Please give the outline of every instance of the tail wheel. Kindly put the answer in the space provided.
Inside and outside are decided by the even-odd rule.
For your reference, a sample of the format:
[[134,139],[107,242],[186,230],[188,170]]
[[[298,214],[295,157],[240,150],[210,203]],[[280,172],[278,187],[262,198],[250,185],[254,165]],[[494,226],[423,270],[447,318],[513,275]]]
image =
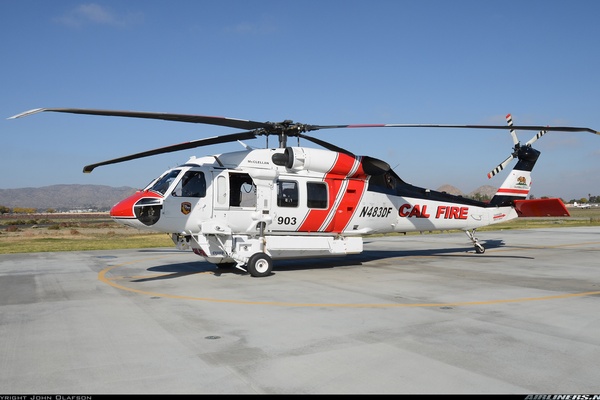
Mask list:
[[481,244],[477,243],[476,242],[474,246],[477,254],[481,254],[485,253],[485,249]]
[[251,256],[247,264],[247,271],[254,277],[262,277],[270,275],[273,267],[273,262],[270,256],[264,253],[257,253]]

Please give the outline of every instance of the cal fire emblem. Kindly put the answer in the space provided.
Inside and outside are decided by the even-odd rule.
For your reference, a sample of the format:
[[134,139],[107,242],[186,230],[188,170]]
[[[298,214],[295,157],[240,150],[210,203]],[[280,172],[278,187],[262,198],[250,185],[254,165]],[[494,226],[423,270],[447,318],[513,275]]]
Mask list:
[[525,177],[523,176],[521,176],[517,178],[517,186],[527,186],[527,181]]
[[191,203],[189,202],[185,202],[181,203],[181,211],[184,215],[188,215],[191,211]]

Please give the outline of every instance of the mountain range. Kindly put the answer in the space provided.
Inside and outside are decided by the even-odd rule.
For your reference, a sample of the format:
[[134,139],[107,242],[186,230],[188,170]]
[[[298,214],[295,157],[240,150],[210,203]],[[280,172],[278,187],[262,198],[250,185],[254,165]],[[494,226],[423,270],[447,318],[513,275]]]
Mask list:
[[[81,210],[107,211],[116,203],[134,193],[136,189],[129,187],[113,187],[101,185],[62,184],[35,188],[0,189],[0,206],[11,208],[34,208],[41,212],[51,209],[58,211]],[[491,198],[498,189],[492,186],[483,186],[466,195],[455,187],[450,185],[444,185],[436,190],[452,194],[471,197],[477,194],[484,197]]]
[[16,207],[23,208],[34,208],[41,212],[51,209],[58,211],[81,210],[108,211],[110,208],[121,200],[135,193],[136,189],[129,187],[113,187],[101,185],[61,184],[36,188],[30,187],[26,188],[8,189],[0,189],[0,206],[4,206],[12,209]]

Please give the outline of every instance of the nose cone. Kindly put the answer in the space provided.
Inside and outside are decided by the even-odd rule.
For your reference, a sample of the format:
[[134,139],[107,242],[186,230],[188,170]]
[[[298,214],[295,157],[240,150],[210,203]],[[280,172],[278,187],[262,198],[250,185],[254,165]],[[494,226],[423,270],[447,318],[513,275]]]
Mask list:
[[157,211],[162,207],[162,196],[157,193],[148,191],[138,191],[138,192],[114,205],[110,211],[110,216],[117,222],[130,226],[138,228],[148,227],[158,220],[158,216],[149,220],[147,215],[150,210]]
[[144,197],[145,194],[151,195],[155,194],[151,192],[147,193],[139,191],[133,195],[121,201],[112,207],[110,211],[110,216],[113,218],[135,218],[134,209],[134,204],[139,200]]

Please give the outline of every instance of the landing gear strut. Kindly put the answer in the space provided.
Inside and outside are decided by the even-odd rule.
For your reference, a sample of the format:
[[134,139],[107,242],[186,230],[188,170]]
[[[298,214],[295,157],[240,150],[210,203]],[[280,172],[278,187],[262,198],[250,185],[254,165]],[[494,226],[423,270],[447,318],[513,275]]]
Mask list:
[[478,239],[474,236],[475,234],[475,229],[471,229],[473,230],[465,230],[465,232],[474,245],[475,250],[477,254],[482,254],[485,252],[485,248],[479,243]]

